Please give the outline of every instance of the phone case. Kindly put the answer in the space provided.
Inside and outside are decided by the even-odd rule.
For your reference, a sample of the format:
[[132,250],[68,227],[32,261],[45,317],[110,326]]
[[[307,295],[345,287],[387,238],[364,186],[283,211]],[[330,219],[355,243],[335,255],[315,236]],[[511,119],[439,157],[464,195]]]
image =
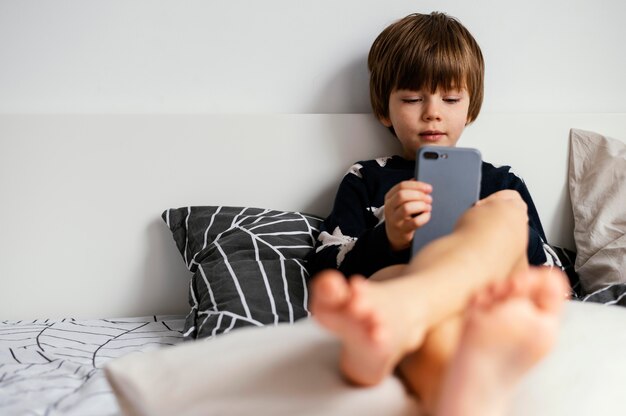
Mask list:
[[412,247],[413,255],[430,242],[452,232],[456,223],[462,214],[478,200],[480,193],[482,159],[481,154],[477,149],[467,148],[428,146],[418,150],[416,157],[416,179],[432,185],[432,210],[429,222],[415,231]]

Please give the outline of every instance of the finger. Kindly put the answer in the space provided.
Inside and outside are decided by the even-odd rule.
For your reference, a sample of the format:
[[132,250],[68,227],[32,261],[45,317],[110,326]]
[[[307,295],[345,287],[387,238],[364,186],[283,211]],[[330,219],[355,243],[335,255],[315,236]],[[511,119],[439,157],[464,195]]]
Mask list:
[[396,209],[403,204],[409,202],[418,201],[422,201],[431,204],[432,202],[432,198],[429,194],[416,190],[400,190],[395,194],[385,201],[385,205],[390,207]]
[[410,180],[408,181],[403,181],[397,184],[390,189],[386,194],[385,199],[387,199],[391,197],[397,193],[402,190],[416,190],[427,194],[432,192],[432,185],[414,180]]
[[[412,240],[412,233],[415,231],[416,227],[414,219],[418,216],[403,216],[397,213],[389,219],[386,219],[386,226],[388,234],[392,234],[396,236],[405,236],[411,234],[408,238]],[[403,241],[406,238],[402,237]]]
[[404,234],[408,233],[412,233],[415,229],[424,224],[429,220],[429,216],[418,218],[417,217],[422,216],[426,213],[430,213],[432,206],[420,203],[416,203],[416,210],[406,211],[401,208],[390,214],[388,218],[385,219],[388,228],[388,232],[395,233],[400,233]]
[[409,180],[402,181],[395,185],[394,187],[398,189],[421,189],[425,191],[431,191],[432,189],[432,185],[428,183],[420,181],[413,179]]
[[414,230],[423,226],[430,220],[431,216],[431,212],[429,211],[428,211],[411,218],[410,222],[413,230]]
[[423,192],[427,193],[431,193],[432,191],[432,185],[428,183],[415,180],[411,181],[408,182],[413,185],[413,189],[417,189]]
[[413,217],[406,218],[401,221],[394,224],[394,229],[398,232],[409,236],[406,238],[413,239],[413,233],[419,228],[423,226],[429,221],[431,216],[430,212],[424,212]]
[[417,200],[419,201],[412,201],[406,202],[398,206],[394,211],[393,216],[400,219],[412,218],[424,212],[428,212],[432,211],[432,205],[426,202]]

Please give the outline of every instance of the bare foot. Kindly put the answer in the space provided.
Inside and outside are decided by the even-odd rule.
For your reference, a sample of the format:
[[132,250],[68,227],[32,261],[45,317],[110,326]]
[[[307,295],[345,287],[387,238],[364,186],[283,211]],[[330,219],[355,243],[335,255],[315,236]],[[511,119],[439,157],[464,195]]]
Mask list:
[[342,351],[340,359],[340,370],[347,379],[355,384],[368,386],[376,384],[392,373],[399,360],[408,352],[417,349],[423,340],[424,334],[423,325],[412,321],[395,299],[395,286],[379,282],[370,282],[359,276],[353,276],[349,281],[339,272],[330,270],[323,272],[316,276],[311,285],[312,294],[310,308],[315,319],[325,328],[339,337],[342,342]]
[[464,328],[459,347],[446,374],[438,402],[437,416],[484,415],[494,416],[506,414],[506,407],[511,394],[521,377],[551,350],[556,338],[561,310],[564,302],[567,285],[564,277],[560,271],[543,268],[534,268],[507,280],[490,285],[475,296],[466,311]]

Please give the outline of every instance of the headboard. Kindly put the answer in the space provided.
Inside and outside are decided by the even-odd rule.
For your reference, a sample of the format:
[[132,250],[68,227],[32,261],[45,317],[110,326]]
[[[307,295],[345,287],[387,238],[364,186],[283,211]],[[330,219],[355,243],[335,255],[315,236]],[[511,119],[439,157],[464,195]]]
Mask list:
[[[115,317],[186,312],[188,274],[160,214],[166,208],[193,205],[233,205],[304,211],[322,216],[328,214],[339,179],[354,161],[398,152],[394,137],[369,114],[277,114],[265,115],[0,115],[0,319],[29,319],[43,317]],[[481,148],[484,159],[496,164],[511,164],[528,183],[550,241],[573,249],[571,209],[566,184],[569,129],[573,127],[596,131],[616,138],[626,137],[626,114],[482,114],[466,131],[459,145]]]

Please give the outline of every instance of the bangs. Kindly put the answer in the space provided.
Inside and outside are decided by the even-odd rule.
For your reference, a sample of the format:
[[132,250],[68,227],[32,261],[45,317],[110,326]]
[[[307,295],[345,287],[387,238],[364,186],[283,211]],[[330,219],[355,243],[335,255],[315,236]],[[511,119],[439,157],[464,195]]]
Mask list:
[[469,88],[468,82],[469,66],[466,62],[467,58],[461,51],[462,46],[437,43],[433,43],[422,50],[415,48],[412,54],[403,54],[397,63],[396,74],[397,74],[393,89],[402,89],[418,91],[423,90],[433,93],[440,88],[447,91],[457,88]]

